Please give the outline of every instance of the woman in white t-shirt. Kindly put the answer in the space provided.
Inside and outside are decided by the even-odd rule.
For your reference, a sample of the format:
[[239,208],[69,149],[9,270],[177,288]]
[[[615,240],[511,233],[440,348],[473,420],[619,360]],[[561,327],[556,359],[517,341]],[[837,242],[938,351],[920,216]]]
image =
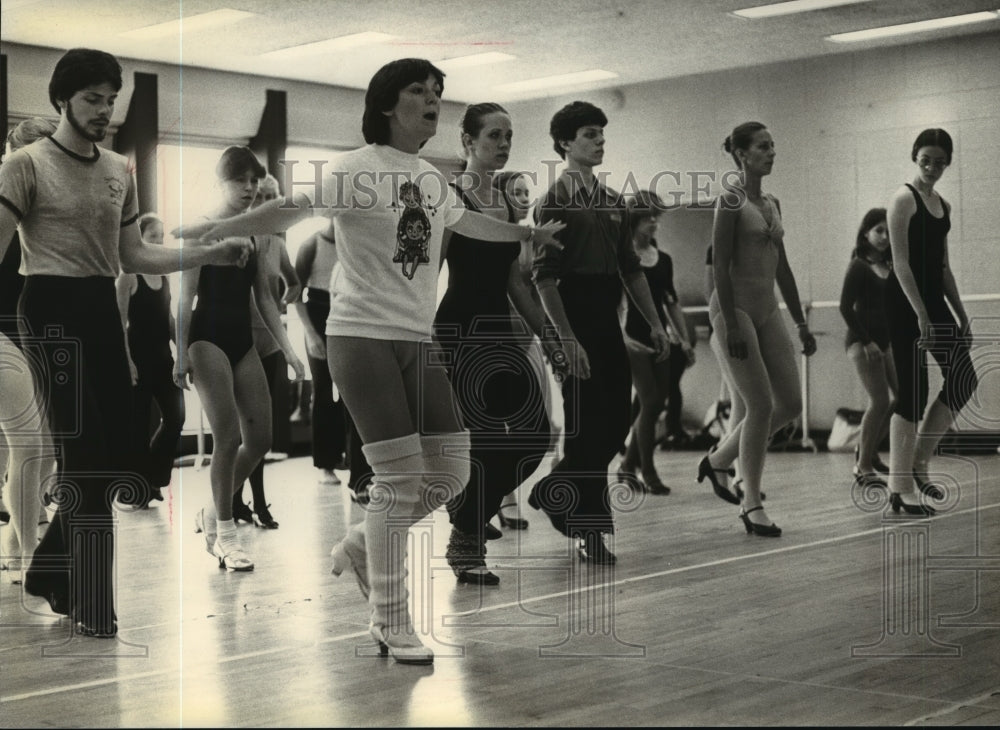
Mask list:
[[186,237],[214,238],[284,230],[317,210],[333,219],[340,263],[331,282],[331,309],[326,330],[330,373],[358,427],[374,476],[365,523],[352,526],[344,539],[333,548],[334,575],[352,568],[371,607],[370,630],[383,655],[390,653],[400,663],[431,664],[434,655],[414,633],[409,613],[405,570],[407,530],[465,486],[470,476],[468,431],[463,430],[448,380],[429,343],[436,306],[441,240],[444,228],[485,241],[534,240],[537,245],[557,244],[552,235],[564,226],[556,222],[531,229],[466,210],[436,168],[417,157],[421,146],[437,132],[444,74],[425,59],[402,59],[387,64],[374,75],[366,92],[362,131],[368,146],[341,155],[324,169],[322,193],[314,201],[301,194],[229,219],[196,225],[174,233]]

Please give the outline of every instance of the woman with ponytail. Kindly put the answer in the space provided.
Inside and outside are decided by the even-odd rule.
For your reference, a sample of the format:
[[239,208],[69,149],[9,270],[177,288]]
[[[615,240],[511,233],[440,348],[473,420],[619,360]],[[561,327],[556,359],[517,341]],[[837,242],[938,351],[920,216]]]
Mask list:
[[[769,519],[762,506],[761,483],[769,437],[801,413],[801,396],[795,351],[773,293],[776,282],[797,328],[805,355],[813,355],[817,346],[802,313],[797,287],[785,253],[780,205],[774,196],[762,192],[762,178],[771,173],[776,150],[770,133],[760,122],[748,122],[737,126],[723,144],[741,172],[741,182],[717,200],[713,230],[713,261],[716,286],[708,307],[715,341],[725,356],[719,360],[745,403],[746,415],[699,465],[698,481],[708,477],[718,497],[742,506],[739,515],[748,534],[779,537],[782,530]],[[716,475],[726,473],[738,454],[743,482],[742,501]]]
[[[485,524],[497,513],[504,497],[534,472],[549,447],[550,435],[549,423],[535,372],[523,349],[533,333],[544,339],[544,313],[532,295],[519,263],[523,250],[532,248],[526,243],[516,241],[490,246],[457,233],[452,235],[447,248],[448,287],[438,308],[435,323],[436,340],[447,353],[448,373],[466,427],[470,430],[472,474],[462,493],[449,502],[452,530],[446,557],[459,582],[496,585],[500,578],[485,568]],[[502,191],[492,184],[493,175],[508,162],[513,134],[510,116],[499,104],[483,103],[469,106],[461,121],[461,138],[466,167],[452,186],[466,207],[502,221],[516,222],[515,212]],[[522,324],[510,314],[511,302],[532,332],[518,331]]]

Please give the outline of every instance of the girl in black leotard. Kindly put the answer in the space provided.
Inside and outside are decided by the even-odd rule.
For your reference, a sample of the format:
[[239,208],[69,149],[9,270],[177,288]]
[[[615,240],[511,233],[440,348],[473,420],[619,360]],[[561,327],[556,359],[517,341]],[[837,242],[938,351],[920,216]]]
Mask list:
[[[178,319],[180,341],[174,382],[186,388],[186,376],[191,375],[211,426],[213,446],[210,477],[214,504],[199,512],[195,528],[205,534],[207,550],[219,560],[220,567],[240,571],[253,570],[253,563],[243,550],[237,536],[232,511],[232,496],[271,446],[271,399],[259,395],[268,391],[265,374],[252,340],[250,305],[251,290],[262,317],[300,380],[305,370],[291,347],[269,288],[269,273],[261,246],[267,243],[250,237],[255,251],[244,268],[205,266],[184,273]],[[255,198],[260,180],[267,174],[248,147],[227,147],[215,169],[224,198],[211,217],[225,217],[248,211]],[[191,307],[196,291],[199,301],[192,315]]]
[[[170,312],[170,291],[167,276],[132,274],[122,272],[116,283],[119,308],[122,315],[123,328],[127,328],[126,349],[133,378],[133,432],[137,438],[136,451],[139,468],[149,487],[148,500],[163,500],[161,489],[169,485],[174,458],[185,417],[184,394],[173,381],[174,360],[170,348],[170,341],[175,339],[175,323]],[[140,216],[138,223],[142,240],[147,243],[159,245],[163,244],[163,223],[154,213]],[[151,439],[149,434],[152,400],[157,403],[161,416],[161,421]]]
[[886,280],[892,270],[885,208],[876,208],[868,211],[864,217],[857,235],[856,245],[843,284],[840,302],[840,311],[848,327],[845,346],[870,399],[861,422],[861,432],[853,474],[859,484],[884,484],[880,474],[888,473],[888,468],[878,457],[878,444],[886,437],[898,385],[890,345],[889,327],[885,307]]
[[[548,448],[550,439],[549,424],[537,377],[522,348],[532,333],[515,331],[509,305],[512,301],[532,330],[541,336],[544,325],[544,313],[532,298],[518,261],[523,245],[515,241],[485,247],[482,242],[454,233],[446,243],[449,272],[448,286],[435,317],[435,338],[449,355],[448,374],[466,426],[471,434],[472,477],[461,494],[448,504],[453,526],[446,557],[460,582],[497,584],[497,576],[485,569],[484,525],[497,512],[503,498],[534,472]],[[467,207],[506,221],[515,219],[502,193],[491,185],[491,175],[507,162],[512,138],[511,120],[505,110],[497,104],[486,103],[469,106],[461,123],[461,137],[467,160],[466,170],[453,185]]]
[[664,209],[662,202],[650,191],[640,191],[629,203],[629,223],[632,234],[632,242],[640,261],[661,325],[671,324],[671,351],[675,346],[681,349],[681,361],[657,360],[650,338],[651,329],[632,300],[626,298],[625,339],[633,382],[641,406],[631,428],[631,439],[618,471],[618,480],[637,487],[635,469],[640,467],[645,490],[653,494],[666,495],[671,491],[660,479],[653,462],[655,424],[668,396],[673,400],[676,394],[671,392],[679,385],[678,368],[682,372],[693,360],[694,355],[689,343],[684,317],[673,282],[673,266],[671,257],[658,249],[654,237],[658,216]]
[[[933,188],[952,159],[953,142],[944,129],[926,129],[918,135],[910,155],[918,170],[911,182],[898,189],[887,210],[894,269],[887,282],[886,299],[895,367],[901,388],[890,426],[891,469],[889,483],[893,510],[921,516],[934,514],[934,507],[923,503],[914,485],[929,499],[943,499],[943,490],[927,480],[927,464],[957,412],[969,401],[978,383],[969,352],[970,324],[949,265],[947,235],[950,229],[950,207]],[[926,411],[929,389],[923,351],[927,349],[939,364],[944,380],[941,392]]]

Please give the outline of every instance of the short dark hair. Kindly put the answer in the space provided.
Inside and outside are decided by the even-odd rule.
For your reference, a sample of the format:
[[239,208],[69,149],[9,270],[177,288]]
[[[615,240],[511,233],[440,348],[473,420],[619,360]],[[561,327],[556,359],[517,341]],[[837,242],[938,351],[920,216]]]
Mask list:
[[877,251],[868,240],[867,236],[871,229],[883,222],[887,222],[887,210],[883,208],[873,208],[866,213],[863,218],[857,234],[855,247],[852,253],[852,258],[859,258],[864,261],[891,260],[891,248],[887,248],[885,252]]
[[248,146],[234,146],[225,148],[216,166],[216,175],[219,180],[232,180],[237,178],[249,171],[262,181],[267,175],[266,170]]
[[565,151],[561,147],[560,143],[564,141],[571,141],[575,139],[578,131],[581,127],[594,125],[604,128],[608,122],[607,117],[601,109],[591,103],[582,101],[574,101],[556,112],[550,123],[550,134],[553,140],[555,150],[561,159],[565,159]]
[[950,165],[952,161],[953,149],[953,142],[951,137],[944,129],[936,128],[930,128],[923,131],[918,135],[913,145],[911,153],[911,161],[916,162],[918,151],[924,147],[938,147],[946,153],[946,164]]
[[661,198],[655,192],[647,190],[639,190],[627,199],[628,223],[633,233],[640,222],[645,219],[656,218],[667,209]]
[[66,52],[57,63],[49,83],[49,94],[50,102],[57,112],[61,112],[58,102],[67,100],[80,90],[85,88],[103,83],[110,83],[118,92],[122,86],[122,69],[115,57],[108,53],[98,50],[83,48],[75,48]]
[[366,92],[362,126],[363,136],[367,144],[388,144],[390,136],[389,121],[384,112],[391,111],[397,104],[400,91],[413,82],[424,82],[431,74],[435,77],[443,92],[445,74],[426,59],[406,58],[390,62],[379,69],[370,81]]
[[731,155],[738,169],[742,169],[742,164],[736,154],[736,150],[747,150],[752,142],[755,133],[768,128],[762,122],[750,121],[741,124],[734,128],[731,134],[727,136],[723,143],[723,149]]

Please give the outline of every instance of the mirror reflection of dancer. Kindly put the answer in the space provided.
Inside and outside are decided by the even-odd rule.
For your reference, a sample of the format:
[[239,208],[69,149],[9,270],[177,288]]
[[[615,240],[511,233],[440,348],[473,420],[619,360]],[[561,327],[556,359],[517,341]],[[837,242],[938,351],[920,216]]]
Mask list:
[[[435,339],[448,355],[448,375],[471,440],[472,475],[464,490],[447,504],[453,527],[445,557],[460,583],[498,585],[499,577],[485,568],[485,525],[497,512],[504,497],[535,471],[550,445],[549,425],[535,372],[523,351],[526,334],[515,335],[511,303],[533,332],[542,338],[546,315],[533,299],[518,262],[523,249],[530,249],[529,243],[516,241],[484,247],[482,242],[453,233],[447,245],[448,285],[435,316]],[[491,177],[508,162],[513,132],[509,114],[495,102],[469,105],[461,121],[461,136],[466,166],[453,185],[465,207],[501,221],[516,222],[502,192],[492,185]]]
[[868,403],[861,422],[859,443],[855,450],[856,462],[852,472],[858,485],[885,485],[882,475],[890,471],[878,456],[878,446],[887,435],[898,385],[890,344],[890,336],[885,304],[886,282],[892,267],[885,208],[873,208],[865,214],[858,232],[852,258],[845,276],[840,301],[840,312],[847,325],[846,350],[868,395]]
[[[267,247],[273,242],[269,236],[258,239],[234,239],[252,245],[250,261],[242,268],[206,266],[191,269],[184,273],[178,307],[179,346],[174,379],[179,387],[187,388],[188,377],[193,381],[211,427],[213,447],[210,469],[212,503],[196,515],[196,531],[204,533],[207,551],[218,559],[220,568],[236,571],[250,571],[255,567],[237,536],[233,512],[233,496],[270,449],[272,433],[271,403],[265,372],[253,340],[251,317],[251,293],[262,318],[300,380],[305,369],[294,352],[281,322],[273,292]],[[233,215],[250,210],[266,170],[246,146],[232,146],[223,151],[215,169],[221,199],[213,211],[215,216]]]
[[[708,308],[716,339],[726,344],[722,365],[745,402],[746,416],[699,465],[698,480],[709,478],[717,495],[728,501],[740,501],[716,476],[740,456],[744,495],[739,515],[748,534],[777,538],[782,532],[764,513],[760,488],[769,437],[801,413],[801,398],[795,350],[786,330],[773,289],[776,282],[797,328],[805,355],[812,355],[817,347],[803,315],[795,280],[788,264],[783,241],[784,233],[778,201],[761,190],[762,177],[771,174],[775,153],[772,137],[763,124],[749,121],[735,128],[724,144],[743,175],[737,193],[720,196],[716,206],[713,234],[713,255],[716,287]],[[731,205],[729,197],[738,197],[738,205]]]
[[632,377],[617,314],[623,285],[651,327],[651,342],[659,360],[668,356],[668,339],[657,313],[632,243],[626,208],[619,196],[600,183],[592,170],[603,162],[607,118],[602,110],[587,102],[576,101],[555,113],[549,127],[555,150],[566,162],[566,168],[540,202],[540,221],[563,220],[567,227],[558,237],[564,248],[540,248],[534,263],[535,283],[545,310],[567,354],[569,376],[563,382],[565,424],[564,457],[533,489],[528,504],[545,512],[558,532],[578,540],[577,553],[584,562],[613,565],[617,559],[605,542],[614,529],[608,486],[608,466],[630,429]]
[[18,309],[33,334],[61,327],[63,337],[78,341],[79,359],[69,366],[80,378],[76,388],[62,387],[67,363],[46,362],[46,378],[39,383],[47,395],[48,421],[60,451],[60,483],[67,485],[51,525],[37,547],[24,581],[25,592],[45,598],[54,612],[73,617],[79,635],[111,638],[118,632],[114,608],[112,491],[124,480],[124,473],[134,471],[131,450],[131,382],[114,283],[120,271],[158,275],[208,263],[233,264],[246,259],[247,249],[242,243],[199,245],[182,250],[145,244],[139,235],[136,187],[127,158],[95,145],[105,138],[122,81],[120,66],[112,55],[91,49],[71,49],[58,60],[49,85],[49,98],[61,116],[55,133],[16,152],[0,167],[0,248],[6,249],[16,227],[20,225],[25,286]]
[[[888,208],[889,235],[894,269],[887,280],[886,293],[893,356],[899,384],[898,399],[890,424],[890,473],[888,482],[892,511],[922,517],[936,513],[933,507],[922,502],[922,496],[936,501],[945,497],[942,489],[928,480],[928,463],[959,410],[969,401],[978,384],[970,353],[970,322],[962,303],[950,264],[947,237],[950,227],[950,206],[934,188],[953,158],[953,141],[944,129],[927,129],[920,133],[912,146],[911,158],[918,168],[911,182],[900,188],[893,197]],[[944,380],[939,396],[927,407],[929,385],[924,350],[930,353],[937,362]]]
[[[330,370],[364,442],[364,452],[373,469],[372,499],[363,523],[355,524],[333,549],[334,575],[352,569],[371,610],[370,633],[383,652],[404,663],[429,664],[434,656],[414,632],[410,616],[405,566],[408,529],[438,506],[441,492],[458,493],[470,477],[469,434],[461,428],[454,398],[443,366],[424,358],[435,313],[442,233],[445,227],[470,238],[488,241],[535,240],[540,246],[551,245],[561,224],[548,224],[529,229],[466,210],[437,169],[418,157],[419,148],[437,132],[444,74],[424,59],[401,59],[383,66],[373,77],[366,92],[362,131],[368,146],[338,156],[325,174],[322,198],[315,210],[334,219],[339,261],[331,286],[331,309],[326,329]],[[313,214],[312,200],[298,193],[290,203],[268,203],[244,215],[185,228],[185,236],[213,237],[283,230]]]
[[[40,491],[46,474],[52,470],[51,440],[32,368],[22,351],[22,340],[17,318],[17,303],[24,285],[24,277],[18,272],[21,262],[21,245],[16,231],[0,264],[0,419],[0,469],[3,475],[0,485],[7,496],[7,506],[0,499],[0,510],[6,513],[4,521],[9,521],[0,550],[0,570],[8,570],[13,583],[22,583],[22,571],[29,564],[37,542],[38,526],[48,520]],[[56,127],[46,119],[32,118],[21,122],[8,135],[7,142],[12,152],[54,132]]]
[[[133,274],[122,272],[115,283],[123,328],[127,329],[126,350],[133,377],[133,428],[138,441],[136,448],[140,472],[151,487],[149,500],[163,501],[162,489],[170,484],[173,465],[185,417],[184,393],[173,381],[174,359],[170,349],[170,340],[176,341],[176,322],[171,311],[171,298],[168,278],[162,275]],[[139,216],[138,224],[143,243],[163,246],[163,222],[153,212]],[[151,437],[149,432],[153,400],[160,411],[160,422]]]

